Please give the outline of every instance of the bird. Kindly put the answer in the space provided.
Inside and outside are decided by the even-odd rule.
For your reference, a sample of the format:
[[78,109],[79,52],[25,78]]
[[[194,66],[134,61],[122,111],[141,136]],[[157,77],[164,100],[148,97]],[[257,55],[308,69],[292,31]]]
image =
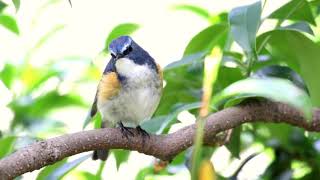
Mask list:
[[[98,85],[95,97],[90,112],[90,117],[93,118],[98,112],[101,114],[102,122],[101,128],[109,127],[110,128],[119,127],[124,137],[134,136],[132,129],[135,128],[139,134],[145,137],[149,137],[149,135],[145,130],[140,127],[141,123],[150,120],[158,106],[162,95],[163,87],[163,75],[160,65],[141,47],[129,36],[121,36],[111,41],[109,45],[109,50],[111,57],[104,70]],[[108,156],[108,150],[101,149],[94,151],[92,158],[94,160],[106,160]]]

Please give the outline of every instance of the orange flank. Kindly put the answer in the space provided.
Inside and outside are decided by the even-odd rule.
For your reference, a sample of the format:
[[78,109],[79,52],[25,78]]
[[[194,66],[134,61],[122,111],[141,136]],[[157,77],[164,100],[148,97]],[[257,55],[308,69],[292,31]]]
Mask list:
[[114,72],[110,72],[110,73],[103,75],[99,84],[98,89],[98,97],[97,97],[99,104],[100,102],[102,103],[109,99],[118,94],[121,87],[116,73]]
[[157,65],[158,74],[160,78],[161,82],[161,86],[162,86],[163,80],[163,72],[161,66],[159,64],[155,64]]

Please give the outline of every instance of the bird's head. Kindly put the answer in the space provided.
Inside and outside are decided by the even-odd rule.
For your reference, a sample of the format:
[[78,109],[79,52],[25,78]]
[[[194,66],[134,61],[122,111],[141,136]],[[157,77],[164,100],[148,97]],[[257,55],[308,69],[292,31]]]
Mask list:
[[157,70],[156,64],[153,58],[130,37],[128,36],[120,36],[112,41],[109,46],[109,53],[110,51],[112,57],[111,61],[112,61],[114,66],[113,66],[120,75],[128,76],[132,71],[134,69],[138,68],[142,66],[156,70]]
[[126,56],[133,51],[134,42],[131,37],[127,36],[120,36],[119,38],[115,39],[111,42],[109,46],[109,50],[111,54],[112,57],[118,59]]

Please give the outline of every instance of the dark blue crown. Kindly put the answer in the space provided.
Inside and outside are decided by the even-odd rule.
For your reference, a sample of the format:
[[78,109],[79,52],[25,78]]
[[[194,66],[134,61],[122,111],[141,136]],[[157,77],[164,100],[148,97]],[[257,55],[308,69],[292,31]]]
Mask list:
[[115,39],[110,43],[109,48],[110,53],[115,54],[113,55],[118,55],[123,54],[126,49],[131,46],[131,45],[133,41],[131,38],[132,37],[126,36],[121,36],[116,39]]

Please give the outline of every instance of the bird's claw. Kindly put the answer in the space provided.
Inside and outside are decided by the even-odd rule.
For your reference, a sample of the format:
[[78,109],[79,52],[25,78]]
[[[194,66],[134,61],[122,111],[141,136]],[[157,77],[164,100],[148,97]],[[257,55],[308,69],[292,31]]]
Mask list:
[[129,136],[134,136],[134,134],[131,130],[131,128],[126,127],[121,123],[119,123],[119,126],[123,136],[127,138],[129,138]]
[[139,126],[137,126],[136,129],[138,131],[138,135],[139,134],[144,137],[148,137],[149,139],[150,136],[147,131],[146,131]]

